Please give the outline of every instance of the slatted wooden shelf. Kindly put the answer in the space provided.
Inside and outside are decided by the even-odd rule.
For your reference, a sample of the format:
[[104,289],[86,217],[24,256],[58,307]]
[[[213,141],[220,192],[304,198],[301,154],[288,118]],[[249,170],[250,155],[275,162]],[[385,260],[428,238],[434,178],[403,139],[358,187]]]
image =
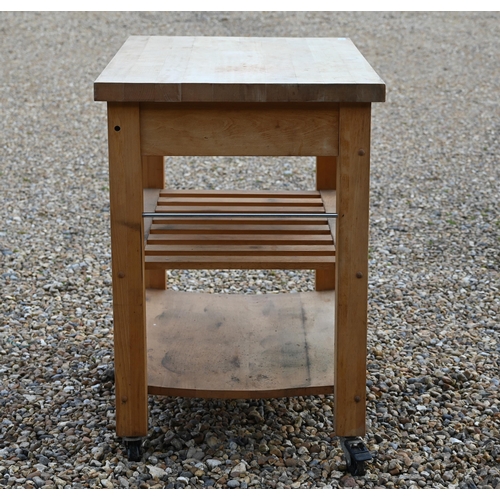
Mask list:
[[193,293],[168,290],[146,290],[147,325],[148,393],[153,394],[193,397],[240,398],[280,397],[292,395],[328,394],[333,392],[334,378],[334,341],[332,333],[334,324],[334,291],[285,294],[241,295]]
[[[145,269],[331,269],[335,266],[335,249],[331,228],[327,219],[302,218],[280,218],[278,214],[275,218],[188,218],[170,219],[154,218],[149,229],[145,251]],[[155,211],[183,214],[193,212],[209,212],[250,213],[303,214],[326,211],[321,193],[316,191],[281,192],[267,191],[244,191],[160,190]]]

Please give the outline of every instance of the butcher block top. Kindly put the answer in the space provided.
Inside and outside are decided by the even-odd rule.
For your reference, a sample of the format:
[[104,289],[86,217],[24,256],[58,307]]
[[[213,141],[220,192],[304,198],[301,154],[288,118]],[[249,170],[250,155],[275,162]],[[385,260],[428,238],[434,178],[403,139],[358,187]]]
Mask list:
[[131,102],[274,102],[385,102],[385,84],[348,38],[281,38],[259,37],[211,37],[131,36],[125,43],[94,83],[94,97],[96,101]]

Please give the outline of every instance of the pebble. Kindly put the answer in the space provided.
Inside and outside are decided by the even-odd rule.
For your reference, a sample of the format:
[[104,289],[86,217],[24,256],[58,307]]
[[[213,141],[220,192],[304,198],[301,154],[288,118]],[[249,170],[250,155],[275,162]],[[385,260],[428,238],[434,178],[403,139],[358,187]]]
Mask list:
[[166,475],[166,471],[162,468],[150,465],[148,465],[147,468],[149,472],[153,479],[161,479]]
[[[0,401],[0,489],[195,488],[303,489],[338,488],[389,489],[500,488],[499,375],[500,249],[498,237],[500,225],[498,99],[498,12],[338,12],[333,35],[331,14],[319,12],[173,12],[156,14],[127,12],[3,12],[0,59],[3,71],[2,138],[0,152]],[[348,474],[333,424],[335,403],[331,395],[258,400],[213,400],[149,397],[151,427],[141,462],[129,462],[115,431],[113,332],[106,119],[104,103],[92,102],[92,83],[128,35],[140,32],[184,35],[195,32],[217,36],[350,36],[387,84],[387,102],[373,105],[371,163],[366,445],[375,457],[361,479]],[[315,189],[314,158],[168,157],[168,186],[176,188]],[[294,293],[314,290],[314,274],[309,271],[279,271],[169,270],[169,288],[210,293]]]
[[33,482],[37,488],[40,488],[45,485],[45,481],[40,478],[41,477],[35,476],[32,479]]
[[246,472],[246,467],[245,463],[241,462],[240,463],[236,465],[232,468],[231,473],[230,472],[231,477],[239,477],[245,474]]
[[206,462],[207,467],[211,470],[222,465],[222,462],[218,460],[214,459],[207,459]]

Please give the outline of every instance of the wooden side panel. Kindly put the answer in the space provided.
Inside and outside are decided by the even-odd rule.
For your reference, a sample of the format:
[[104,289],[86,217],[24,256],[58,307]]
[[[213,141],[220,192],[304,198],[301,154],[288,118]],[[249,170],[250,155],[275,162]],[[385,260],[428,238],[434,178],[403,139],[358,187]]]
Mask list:
[[[337,157],[333,156],[320,156],[316,158],[316,182],[317,190],[321,191],[323,190],[334,191],[336,188],[336,175]],[[335,270],[330,271],[316,270],[315,275],[315,290],[320,291],[331,290],[335,289]],[[325,210],[328,211],[335,212],[335,208],[330,208]],[[332,220],[330,224],[333,229],[335,224]]]
[[[143,185],[144,189],[154,189],[161,190],[165,189],[165,179],[164,156],[143,156],[142,159]],[[146,288],[162,289],[166,289],[167,285],[166,273],[162,270],[145,270],[145,284]],[[154,201],[153,205],[144,206],[146,212],[154,211],[156,204],[156,200],[157,196]],[[149,228],[151,224],[151,219],[147,219],[144,223],[146,231],[146,226]]]
[[339,215],[336,225],[336,296],[335,369],[335,431],[338,436],[361,436],[365,434],[366,406],[366,358],[367,322],[368,256],[369,181],[370,135],[370,105],[354,105],[340,106],[340,148],[337,169],[337,210]]
[[118,436],[134,437],[147,435],[148,428],[145,305],[143,251],[143,230],[142,213],[143,205],[142,172],[139,127],[139,105],[108,103],[108,124],[111,232],[113,291],[115,368],[116,404],[116,431]]
[[[141,115],[142,154],[172,156],[181,155],[236,156],[240,155],[289,156],[329,156],[336,155],[338,151],[338,104],[328,104],[320,106],[311,104],[307,105],[253,104],[216,105],[201,103],[180,105],[172,104],[141,104]],[[332,132],[327,135],[323,134],[325,129]]]

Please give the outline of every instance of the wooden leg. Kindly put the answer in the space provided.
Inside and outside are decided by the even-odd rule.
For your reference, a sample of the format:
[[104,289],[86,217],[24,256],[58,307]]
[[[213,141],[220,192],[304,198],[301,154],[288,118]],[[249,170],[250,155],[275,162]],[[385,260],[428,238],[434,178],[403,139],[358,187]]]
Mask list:
[[361,436],[365,434],[366,424],[366,353],[367,331],[368,253],[369,179],[370,127],[370,104],[349,104],[340,106],[339,130],[340,138],[337,171],[337,211],[339,215],[336,224],[336,304],[335,319],[336,323],[335,336],[335,431],[338,436]]
[[335,268],[329,270],[325,270],[317,269],[315,272],[315,291],[326,291],[335,289]]
[[336,190],[336,181],[337,157],[333,156],[322,156],[316,158],[316,186],[317,190]]
[[[165,179],[164,156],[143,156],[142,159],[143,185],[145,189],[150,188],[165,189]],[[161,269],[157,270],[145,270],[145,287],[152,289],[161,289],[165,290],[167,286],[166,271]],[[151,219],[145,223],[151,223]],[[154,211],[153,207],[150,211]]]
[[145,288],[151,289],[155,289],[166,290],[167,288],[167,278],[166,271],[162,269],[157,269],[153,270],[145,270]]
[[140,146],[139,113],[139,105],[125,103],[108,103],[108,125],[112,264],[113,289],[116,413],[116,431],[118,436],[129,437],[147,436],[148,430],[147,359],[145,319],[144,264],[142,209],[143,211],[143,188],[140,181],[142,174]]
[[[322,156],[316,158],[316,190],[336,190],[336,179],[337,157],[331,156]],[[315,289],[318,291],[335,290],[335,269],[330,270],[315,270]]]
[[150,188],[165,189],[165,181],[164,156],[142,156],[143,172],[143,188]]

